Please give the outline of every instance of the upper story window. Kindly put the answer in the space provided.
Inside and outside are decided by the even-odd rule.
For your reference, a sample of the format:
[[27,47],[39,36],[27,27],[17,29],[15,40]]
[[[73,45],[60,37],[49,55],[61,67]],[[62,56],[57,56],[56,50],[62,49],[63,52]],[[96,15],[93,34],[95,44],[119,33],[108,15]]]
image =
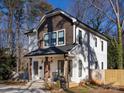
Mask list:
[[64,30],[60,31],[58,33],[58,45],[64,44]]
[[97,38],[93,39],[95,40],[95,47],[97,47]]
[[103,52],[104,48],[104,44],[102,40],[101,42],[101,49]]
[[44,34],[44,46],[52,46],[59,45],[63,45],[65,42],[64,30],[60,30],[60,31],[49,32]]
[[52,33],[51,45],[56,45],[57,41],[57,33],[55,32]]
[[79,39],[78,37],[79,43],[80,44],[82,44],[82,32],[83,31],[79,30],[79,36],[78,34]]
[[48,34],[44,34],[44,46],[49,46],[49,38]]
[[104,64],[105,63],[101,62],[101,69],[104,69]]

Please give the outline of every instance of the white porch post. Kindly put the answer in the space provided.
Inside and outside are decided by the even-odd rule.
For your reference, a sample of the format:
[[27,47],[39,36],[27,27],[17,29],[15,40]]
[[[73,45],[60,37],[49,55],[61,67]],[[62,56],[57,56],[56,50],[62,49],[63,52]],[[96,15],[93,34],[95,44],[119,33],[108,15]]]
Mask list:
[[64,75],[66,82],[67,89],[69,87],[68,74],[68,57],[66,55],[64,63]]
[[32,80],[34,80],[34,63],[32,59]]

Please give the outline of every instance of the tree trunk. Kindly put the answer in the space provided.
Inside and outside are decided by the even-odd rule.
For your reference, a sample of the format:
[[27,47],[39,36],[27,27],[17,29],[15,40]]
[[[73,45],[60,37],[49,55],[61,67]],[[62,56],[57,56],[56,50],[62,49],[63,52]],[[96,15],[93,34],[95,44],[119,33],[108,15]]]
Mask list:
[[9,20],[9,24],[7,25],[9,25],[8,32],[8,37],[9,35],[8,40],[8,44],[9,42],[8,46],[10,50],[10,55],[13,55],[13,41],[14,43],[13,38],[13,34],[12,27],[13,15],[13,10],[11,8],[10,10],[9,13],[10,11],[9,15],[9,19],[7,20]]
[[119,69],[123,69],[123,52],[122,39],[122,26],[121,28],[120,23],[118,23],[117,27],[118,25],[118,54],[119,60],[118,58],[119,63],[118,61],[118,67]]
[[19,20],[17,18],[16,25],[16,57],[17,61],[16,59],[17,65],[17,74],[19,72],[20,62],[20,53],[19,40],[19,33],[20,35],[19,31],[20,33],[19,28]]

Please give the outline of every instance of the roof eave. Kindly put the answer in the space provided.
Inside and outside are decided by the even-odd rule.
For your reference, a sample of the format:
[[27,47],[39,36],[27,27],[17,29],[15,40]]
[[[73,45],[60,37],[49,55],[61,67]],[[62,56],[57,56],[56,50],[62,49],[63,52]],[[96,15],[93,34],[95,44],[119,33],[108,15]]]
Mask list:
[[92,28],[88,26],[88,27],[81,22],[77,21],[76,23],[75,21],[75,24],[82,27],[86,29],[90,32],[105,40],[106,41],[110,40],[103,34],[94,30],[92,29],[94,28]]

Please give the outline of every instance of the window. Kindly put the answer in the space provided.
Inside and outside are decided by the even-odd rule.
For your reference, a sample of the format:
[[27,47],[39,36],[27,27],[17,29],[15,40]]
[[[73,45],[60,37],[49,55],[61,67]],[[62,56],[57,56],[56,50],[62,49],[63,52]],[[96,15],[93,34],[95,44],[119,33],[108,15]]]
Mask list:
[[64,74],[64,60],[58,60],[58,73],[59,75]]
[[95,61],[95,69],[98,69],[98,63],[99,62]]
[[63,45],[65,42],[64,30],[60,30],[60,31],[49,32],[44,34],[44,46],[50,46]]
[[83,61],[79,60],[79,73],[78,74],[80,78],[82,75],[82,62]]
[[64,44],[64,31],[59,31],[58,34],[58,45]]
[[82,44],[82,32],[83,31],[79,30],[79,36],[78,34],[79,38],[79,44]]
[[103,41],[101,41],[101,49],[103,52]]
[[102,61],[101,64],[101,69],[104,69],[104,65]]
[[72,76],[72,60],[69,60],[68,69],[69,73],[68,71],[69,76]]
[[48,34],[45,34],[44,37],[44,44],[45,46],[49,46],[49,38]]
[[58,33],[54,32],[52,34],[51,45],[53,45],[51,46],[56,45],[57,38],[57,34]]
[[95,47],[97,47],[97,38],[95,38]]

